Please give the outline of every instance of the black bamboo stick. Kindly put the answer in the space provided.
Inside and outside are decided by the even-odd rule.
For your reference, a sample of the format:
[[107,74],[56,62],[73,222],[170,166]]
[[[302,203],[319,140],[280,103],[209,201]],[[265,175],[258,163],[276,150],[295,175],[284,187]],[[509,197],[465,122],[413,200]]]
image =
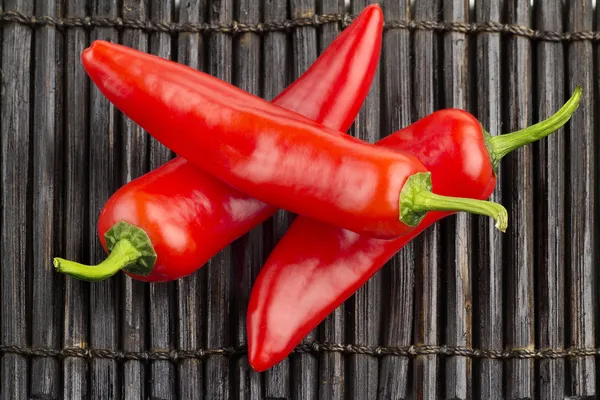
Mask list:
[[[291,46],[288,39],[292,36],[282,32],[269,32],[264,35],[263,42],[263,57],[262,61],[263,71],[263,96],[267,101],[271,101],[291,82],[292,74],[290,66],[291,62]],[[290,358],[288,357],[264,372],[264,392],[265,398],[291,398],[291,391]],[[265,258],[269,254],[276,244],[285,233],[290,222],[290,213],[284,210],[278,210],[274,216],[265,222],[263,227],[264,235],[264,244]],[[288,18],[288,10],[286,2],[275,0],[264,0],[264,23],[281,21]]]
[[[444,298],[446,319],[444,341],[448,346],[472,347],[472,291],[471,286],[472,264],[472,252],[471,216],[466,213],[458,213],[444,220],[442,226],[445,231],[445,270],[446,281]],[[442,77],[445,108],[469,109],[468,103],[469,53],[469,39],[465,33],[451,32],[443,35],[443,48]],[[469,357],[453,356],[444,359],[444,378],[445,397],[455,399],[467,399],[472,397],[472,361]],[[443,5],[443,21],[468,23],[469,11],[468,1],[460,1],[444,0]]]
[[[233,267],[231,246],[228,246],[209,261],[207,267],[207,308],[206,312],[207,324],[206,344],[208,348],[220,348],[230,346],[232,342],[232,332],[234,316],[232,308]],[[207,73],[227,82],[232,82],[232,36],[225,33],[215,33],[208,36],[208,68]],[[230,398],[232,382],[231,368],[229,357],[220,355],[206,359],[205,365],[205,392],[209,398]],[[233,0],[228,0],[210,1],[208,9],[207,20],[212,23],[228,23],[233,20]]]
[[[535,191],[537,200],[536,224],[538,241],[537,263],[538,271],[537,291],[539,298],[536,311],[538,323],[537,344],[538,348],[563,348],[565,344],[565,217],[566,162],[565,155],[565,129],[560,129],[534,146],[537,151],[535,161],[537,168]],[[556,61],[564,59],[564,50],[562,44],[542,42],[537,45],[537,62],[535,68],[537,72],[537,86],[536,95],[537,121],[548,117],[561,107],[566,98],[563,78],[566,72],[564,63]],[[539,362],[537,382],[541,399],[552,399],[564,396],[566,372],[564,359],[546,359]],[[560,0],[542,0],[535,5],[536,29],[562,31],[562,6]]]
[[[121,324],[122,349],[126,351],[141,351],[146,350],[147,331],[146,306],[147,284],[131,279],[126,274],[121,274],[122,307]],[[129,118],[123,116],[120,120],[121,124],[121,165],[120,184],[122,185],[142,175],[148,170],[147,143],[149,135]],[[146,363],[135,360],[130,360],[123,363],[123,398],[130,399],[146,396]],[[146,0],[123,0],[121,16],[126,19],[143,20],[148,20],[148,9]],[[125,29],[122,34],[121,43],[144,52],[148,52],[148,35],[143,31],[131,29]]]
[[[206,266],[202,266],[200,270],[195,273],[176,282],[177,290],[177,311],[178,317],[177,334],[177,348],[194,350],[205,347],[205,339],[204,325],[206,286]],[[197,359],[188,359],[178,362],[178,390],[179,398],[186,399],[200,399],[204,398],[203,360]],[[177,61],[198,70],[204,70],[207,40],[204,35],[187,32],[178,34]],[[192,0],[179,3],[178,21],[196,23],[205,21],[207,0]]]
[[[151,283],[148,288],[149,294],[149,333],[150,349],[160,351],[173,348],[175,341],[173,335],[175,324],[173,317],[175,311],[174,298],[175,283]],[[152,398],[161,399],[172,399],[176,397],[175,383],[176,379],[176,370],[173,362],[165,360],[155,360],[150,365],[149,393]],[[169,33],[161,32],[152,32],[149,36],[149,49],[150,53],[169,60],[173,59],[172,37]],[[150,170],[158,168],[173,158],[173,153],[165,146],[152,137],[148,137],[149,151],[149,166]],[[149,16],[153,21],[166,22],[173,20],[174,0],[151,0]]]
[[[345,388],[345,370],[344,372],[345,361],[343,355],[339,353],[332,352],[319,354],[319,398],[335,400],[344,398]],[[330,343],[344,343],[345,324],[344,315],[345,306],[342,304],[333,311],[320,325],[320,341]],[[341,32],[340,24],[323,25],[319,31],[319,53],[322,53]],[[344,5],[343,1],[337,0],[324,0],[316,11],[320,14],[327,14],[344,13]]]
[[[411,35],[409,31],[395,30],[385,30],[383,34],[381,75],[382,83],[382,137],[389,135],[409,125],[412,121],[411,52]],[[410,242],[383,268],[387,290],[383,292],[384,296],[389,296],[389,312],[384,314],[383,333],[383,344],[389,346],[409,346],[413,341],[414,272],[416,253],[414,242]],[[409,357],[385,356],[380,360],[379,390],[380,396],[386,399],[407,398],[410,388],[409,374],[411,363]],[[407,20],[411,16],[409,0],[383,1],[382,6],[385,20]]]
[[[105,259],[106,255],[97,236],[97,222],[100,212],[106,201],[115,190],[118,174],[117,145],[119,112],[103,95],[95,85],[91,83],[90,92],[90,143],[86,160],[89,166],[88,175],[89,182],[88,223],[88,242],[90,262],[93,266]],[[118,341],[118,296],[117,279],[108,279],[90,285],[90,345],[97,348],[117,349]],[[93,359],[91,365],[91,397],[100,397],[109,394],[116,397],[120,396],[121,390],[119,369],[116,360],[100,359]],[[115,19],[119,16],[120,11],[116,2],[105,0],[93,0],[89,11],[91,16]],[[116,29],[111,27],[94,27],[91,32],[91,41],[100,39],[118,42],[119,35]],[[84,169],[84,164],[75,167]]]
[[[375,346],[380,344],[381,316],[381,305],[382,273],[381,269],[369,279],[351,298],[348,304],[351,317],[347,328],[352,342],[363,345]],[[380,139],[381,131],[381,100],[380,95],[381,91],[380,72],[381,66],[379,63],[368,94],[357,116],[351,129],[351,134],[356,137],[369,143],[374,143]],[[373,399],[377,396],[379,373],[379,360],[372,355],[354,354],[348,358],[348,369],[351,376],[349,388],[350,397],[365,399]],[[357,16],[372,0],[352,0],[350,4],[350,13]]]
[[[318,358],[315,354],[303,353],[292,355],[292,397],[298,399],[313,399],[317,397],[318,391]],[[318,54],[317,47],[317,32],[315,27],[309,26],[295,28],[292,35],[293,47],[293,59],[292,63],[293,79],[300,77],[316,59]],[[291,18],[308,18],[314,15],[316,11],[314,0],[290,0],[291,12]],[[317,340],[317,329],[313,329],[303,340],[303,343],[310,343]],[[288,215],[288,222],[294,215]]]
[[[534,265],[533,218],[533,191],[532,146],[526,146],[512,152],[503,161],[503,181],[507,188],[503,200],[509,213],[509,227],[507,231],[508,253],[506,264],[506,347],[532,349],[534,345],[534,292],[533,269]],[[532,45],[530,39],[519,37],[507,37],[506,77],[507,91],[506,113],[504,117],[506,131],[514,131],[531,125],[533,108],[532,97]],[[522,398],[532,398],[534,394],[534,360],[510,359],[506,369],[507,388],[506,397],[511,399]],[[530,27],[531,9],[529,0],[508,2],[506,22]]]
[[[89,33],[84,27],[74,27],[65,32],[64,115],[65,132],[64,163],[65,194],[64,205],[64,250],[65,258],[85,262],[89,261],[89,253],[87,245],[90,231],[87,227],[90,221],[87,211],[89,179],[88,181],[89,165],[88,157],[89,141],[88,132],[90,119],[89,112],[89,94],[90,82],[80,61],[80,53],[89,45]],[[83,348],[89,348],[89,283],[65,277],[65,292],[64,303],[63,346]],[[68,357],[63,360],[63,397],[68,398],[81,398],[89,395],[89,365],[83,358]],[[74,18],[86,18],[90,11],[86,0],[68,0],[65,5],[64,16]]]
[[[235,271],[235,281],[233,293],[235,304],[235,320],[233,325],[235,330],[235,346],[247,346],[246,323],[246,317],[252,285],[264,261],[263,245],[262,241],[263,233],[262,223],[233,243],[232,247],[234,255],[233,260]],[[235,37],[233,44],[233,83],[242,90],[261,97],[260,73],[261,69],[261,40],[257,33],[248,32]],[[240,399],[253,399],[261,397],[261,375],[250,367],[247,355],[235,358],[235,389]],[[255,4],[253,0],[238,0],[235,5],[234,18],[241,23],[255,23],[260,20],[260,6]]]
[[[0,287],[0,314],[1,345],[28,345],[28,331],[27,322],[30,311],[27,306],[28,274],[32,261],[28,245],[31,241],[32,229],[27,227],[31,219],[32,173],[30,164],[31,126],[31,94],[32,58],[32,32],[27,26],[11,23],[3,26],[1,38],[2,42],[2,54],[0,60],[2,75],[2,89],[0,93],[0,114],[2,118],[0,123],[2,187],[1,229],[2,237],[0,248],[1,252]],[[3,384],[0,390],[0,397],[8,399],[27,398],[29,383],[29,364],[26,357],[14,354],[8,354],[3,356],[0,365],[0,379]],[[3,10],[32,13],[34,5],[30,0],[5,0]]]
[[[568,326],[568,346],[591,348],[596,347],[596,322],[594,318],[598,302],[594,279],[595,269],[594,252],[597,247],[594,224],[595,192],[595,171],[594,160],[598,157],[595,152],[594,109],[594,82],[593,47],[591,42],[573,42],[568,45],[567,56],[568,63],[567,70],[567,93],[572,93],[576,85],[582,85],[583,91],[579,108],[571,120],[567,138],[568,158],[566,215],[569,242],[567,248],[567,294],[570,320]],[[594,357],[580,357],[569,361],[570,396],[595,396],[596,370]],[[591,0],[573,0],[568,3],[568,31],[593,30],[593,12]]]
[[[423,233],[415,242],[419,247],[419,254],[415,275],[415,300],[414,343],[419,344],[436,345],[440,343],[439,313],[443,310],[439,309],[440,271],[440,266],[442,262],[440,238],[440,224],[435,224]],[[431,31],[416,31],[414,35],[413,100],[415,114],[412,120],[417,120],[431,113],[439,108],[440,96],[438,87],[440,63],[439,50],[439,39],[437,34]],[[414,392],[423,393],[424,398],[437,398],[440,389],[439,368],[439,357],[435,355],[416,356],[413,366]],[[435,20],[440,18],[440,4],[438,0],[423,0],[415,2],[414,20]]]
[[[504,325],[503,310],[504,297],[503,292],[503,243],[505,238],[486,217],[475,216],[476,225],[474,247],[478,251],[472,255],[475,265],[472,270],[473,278],[473,343],[478,349],[503,350]],[[502,133],[502,59],[503,54],[501,36],[498,32],[476,36],[475,63],[475,84],[471,91],[475,95],[476,107],[472,107],[475,115],[490,134],[497,135]],[[495,359],[474,360],[473,370],[474,374],[474,398],[503,399],[503,361]],[[475,3],[476,22],[493,21],[503,21],[504,0],[483,0]],[[502,167],[499,165],[495,188],[489,200],[502,203]]]
[[[33,215],[32,223],[33,233],[32,252],[33,278],[31,330],[32,346],[57,348],[62,345],[60,338],[62,309],[62,279],[56,277],[53,269],[52,258],[63,250],[60,223],[63,219],[61,170],[57,166],[62,151],[62,70],[64,63],[62,56],[62,37],[55,27],[45,26],[35,30],[35,55],[33,82]],[[52,358],[34,358],[31,362],[30,394],[31,398],[59,398],[61,393],[60,380],[60,361]],[[61,11],[56,1],[36,1],[35,7],[38,14],[59,17]]]

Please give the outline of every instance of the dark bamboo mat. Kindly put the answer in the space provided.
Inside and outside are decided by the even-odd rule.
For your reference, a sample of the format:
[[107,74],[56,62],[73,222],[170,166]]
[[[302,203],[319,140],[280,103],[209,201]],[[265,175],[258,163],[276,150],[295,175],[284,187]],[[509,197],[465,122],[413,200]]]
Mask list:
[[95,229],[98,213],[112,193],[123,184],[165,163],[174,155],[113,107],[87,78],[80,61],[80,52],[96,39],[108,39],[198,68],[270,101],[301,74],[370,0],[311,0],[0,0],[0,158],[1,182],[0,337],[0,399],[150,398],[155,399],[344,399],[450,398],[455,399],[594,399],[600,389],[598,278],[598,165],[600,9],[589,0],[476,0],[471,8],[468,1],[432,0],[381,0],[386,22],[381,59],[371,91],[349,133],[372,143],[441,107],[467,108],[493,135],[517,130],[549,116],[565,102],[577,84],[584,88],[581,105],[569,123],[550,137],[507,156],[500,167],[498,185],[491,199],[506,205],[510,216],[508,233],[501,235],[487,218],[459,214],[438,223],[409,244],[304,340],[286,360],[260,375],[249,367],[246,355],[245,315],[251,286],[272,247],[282,237],[294,216],[282,210],[218,254],[193,276],[167,284],[143,284],[120,274],[101,283],[88,284],[53,272],[52,257],[58,256],[95,264],[105,257]]

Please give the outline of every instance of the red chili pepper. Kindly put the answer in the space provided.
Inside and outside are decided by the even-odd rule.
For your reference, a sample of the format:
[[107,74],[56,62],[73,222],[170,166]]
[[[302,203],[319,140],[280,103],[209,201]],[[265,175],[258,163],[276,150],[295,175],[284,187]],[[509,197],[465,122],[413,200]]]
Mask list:
[[[412,233],[394,240],[379,240],[363,236],[301,216],[297,217],[270,255],[254,283],[248,307],[247,326],[249,361],[254,370],[264,371],[284,359],[304,337],[358,289],[407,243],[435,222],[451,214],[432,212],[427,215]],[[471,114],[461,110],[451,109],[438,111],[381,140],[376,144],[400,151],[407,151],[420,158],[432,173],[433,187],[437,192],[450,196],[463,196],[478,199],[489,198],[496,184],[496,168],[502,158],[512,150],[545,137],[566,123],[578,106],[582,89],[578,87],[571,98],[555,115],[544,121],[514,133],[491,137]]]
[[[147,174],[128,183],[115,192],[104,206],[98,221],[98,233],[103,247],[110,255],[102,264],[92,267],[56,258],[55,265],[58,270],[82,279],[95,281],[107,278],[124,268],[124,272],[136,279],[155,282],[179,279],[196,271],[220,250],[274,214],[277,209],[234,189],[194,166],[180,156]],[[380,54],[383,17],[380,6],[372,5],[366,8],[330,45],[301,77],[274,99],[273,103],[297,112],[333,128],[344,131],[349,128],[368,93]],[[135,240],[120,240],[135,236]]]
[[[183,65],[126,47],[97,40],[81,54],[86,71],[104,95],[126,115],[166,146],[193,164],[240,191],[274,206],[359,233],[373,237],[388,239],[410,233],[429,210],[465,211],[484,214],[498,220],[498,228],[504,230],[507,221],[506,210],[498,204],[470,199],[452,198],[431,194],[431,176],[418,158],[406,152],[399,152],[366,143],[273,104],[214,77]],[[379,28],[369,27],[364,31],[375,30]]]

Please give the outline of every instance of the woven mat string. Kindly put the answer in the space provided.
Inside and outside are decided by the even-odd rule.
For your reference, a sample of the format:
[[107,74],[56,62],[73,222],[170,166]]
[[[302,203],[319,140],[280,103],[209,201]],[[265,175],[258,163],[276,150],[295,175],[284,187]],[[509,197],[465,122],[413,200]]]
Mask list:
[[[114,28],[120,30],[128,29],[148,32],[183,33],[211,33],[216,32],[236,35],[251,32],[260,34],[268,32],[287,31],[297,27],[312,26],[317,27],[327,24],[337,23],[344,27],[349,25],[356,16],[348,14],[326,14],[305,18],[292,19],[278,22],[242,23],[235,21],[225,24],[181,22],[181,23],[115,18],[89,17],[78,18],[43,16],[32,16],[13,11],[5,11],[0,13],[0,24],[16,23],[32,27],[51,26],[61,30],[68,28]],[[486,22],[471,23],[408,20],[408,21],[386,21],[383,29],[410,30],[408,31],[423,30],[444,33],[454,32],[469,34],[482,34],[497,33],[529,38],[537,41],[568,42],[585,40],[590,41],[600,41],[600,32],[596,31],[578,32],[559,32],[535,30],[525,26],[490,21]]]
[[[400,347],[396,346],[364,346],[352,344],[320,343],[315,342],[301,345],[295,348],[294,353],[313,353],[336,352],[347,354],[364,354],[379,357],[387,356],[414,357],[426,355],[459,356],[477,359],[551,359],[584,357],[600,355],[600,348],[537,349],[486,350],[463,347],[429,345],[409,346]],[[96,358],[111,359],[119,361],[136,360],[140,361],[163,360],[177,361],[183,359],[201,359],[217,355],[229,357],[244,355],[247,351],[246,346],[209,349],[183,350],[175,349],[168,351],[121,351],[105,349],[85,349],[76,347],[57,349],[8,345],[0,347],[0,356],[12,354],[29,357],[74,358],[92,359]]]

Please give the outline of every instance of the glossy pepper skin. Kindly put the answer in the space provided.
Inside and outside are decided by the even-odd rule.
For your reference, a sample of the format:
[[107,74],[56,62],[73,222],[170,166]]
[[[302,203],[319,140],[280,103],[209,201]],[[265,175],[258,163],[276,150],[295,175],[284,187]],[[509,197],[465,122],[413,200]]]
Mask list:
[[[162,166],[124,185],[110,197],[100,214],[98,221],[98,235],[105,250],[109,252],[106,235],[112,236],[112,229],[124,221],[142,230],[141,235],[145,234],[156,254],[155,265],[149,268],[128,266],[123,272],[136,279],[149,282],[171,281],[191,274],[203,265],[220,250],[271,216],[277,209],[234,189],[179,156]],[[304,115],[336,130],[345,131],[349,128],[368,93],[380,54],[383,17],[380,6],[372,5],[367,7],[330,45],[301,77],[294,82],[272,101],[276,104]],[[69,264],[60,259],[57,268],[82,279],[101,280],[119,271],[111,267],[105,274],[99,272],[91,276],[83,269],[68,270]]]
[[[254,283],[249,301],[247,316],[248,353],[250,365],[257,371],[264,371],[284,359],[304,337],[358,289],[406,244],[435,222],[451,214],[447,212],[429,212],[414,232],[394,240],[380,240],[364,236],[301,216],[297,217],[270,255]],[[484,199],[490,196],[496,185],[496,167],[502,158],[514,149],[542,138],[566,123],[578,105],[582,88],[577,88],[572,98],[553,117],[515,133],[491,137],[471,114],[457,109],[440,110],[379,141],[377,145],[400,151],[407,151],[420,158],[431,171],[434,191],[444,195]]]
[[[82,60],[87,73],[104,95],[119,109],[163,144],[193,164],[238,190],[266,203],[371,237],[390,239],[410,233],[429,210],[449,209],[476,212],[475,204],[430,196],[430,175],[419,159],[409,153],[396,151],[364,142],[322,125],[301,115],[273,104],[209,75],[180,64],[122,46],[103,41],[96,41],[82,53]],[[498,218],[500,226],[505,226],[504,210],[496,209],[488,215]],[[379,26],[367,26],[363,31],[366,35],[380,34]]]

